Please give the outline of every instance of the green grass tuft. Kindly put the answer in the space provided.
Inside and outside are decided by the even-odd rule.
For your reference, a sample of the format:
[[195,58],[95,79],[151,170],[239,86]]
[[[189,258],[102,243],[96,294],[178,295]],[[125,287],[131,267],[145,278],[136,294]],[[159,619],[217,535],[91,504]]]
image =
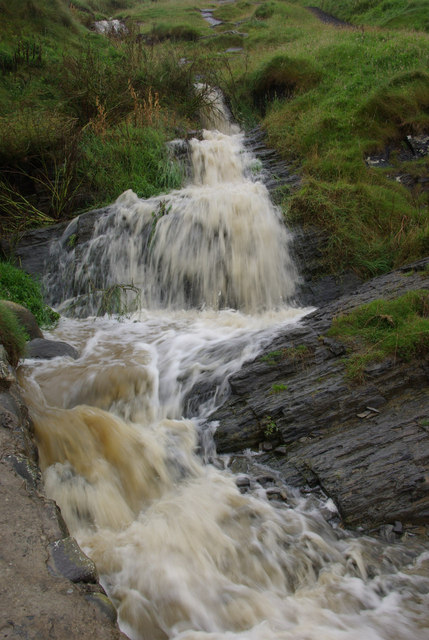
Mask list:
[[336,337],[348,344],[352,352],[347,359],[347,372],[349,377],[356,380],[362,380],[364,376],[365,366],[372,362],[380,361],[388,357],[408,361],[414,357],[429,353],[429,292],[422,290],[413,291],[393,300],[377,300],[367,305],[362,306],[350,313],[335,318],[327,335]]
[[269,104],[276,100],[290,99],[296,94],[302,93],[314,85],[319,81],[321,74],[314,64],[308,60],[291,57],[284,55],[276,55],[260,66],[250,78],[250,83],[252,96],[254,103],[261,112],[265,113]]

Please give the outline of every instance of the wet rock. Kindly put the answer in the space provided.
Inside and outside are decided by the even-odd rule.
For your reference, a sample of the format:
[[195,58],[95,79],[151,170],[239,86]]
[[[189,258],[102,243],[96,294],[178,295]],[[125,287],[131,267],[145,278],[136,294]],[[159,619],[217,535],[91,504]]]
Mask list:
[[31,341],[27,344],[26,353],[26,358],[45,359],[51,359],[57,357],[62,357],[67,356],[76,359],[80,356],[77,350],[66,342],[43,339],[38,338]]
[[395,522],[392,529],[394,533],[401,535],[403,532],[403,527],[401,522],[399,521],[395,521]]
[[[75,252],[79,245],[88,241],[96,222],[100,217],[109,214],[109,207],[93,210],[79,216],[71,221],[25,232],[20,239],[19,243],[13,250],[13,256],[17,264],[24,270],[34,276],[42,277],[45,273],[49,272],[50,252],[52,245],[61,239],[63,252]],[[7,241],[2,239],[0,245],[6,256],[12,253],[11,247],[7,246]],[[52,267],[57,268],[56,264]]]
[[9,363],[6,351],[2,344],[0,344],[0,388],[9,388],[15,381],[15,374],[13,369]]
[[116,19],[110,19],[108,20],[102,20],[94,22],[93,28],[97,33],[105,35],[125,35],[128,33],[128,29],[123,21]]
[[[266,416],[276,425],[277,447],[259,454],[258,461],[277,472],[283,481],[294,486],[320,487],[334,502],[347,525],[369,528],[388,522],[424,523],[429,521],[429,432],[424,428],[429,402],[429,358],[423,357],[407,363],[389,359],[366,366],[364,383],[352,383],[345,377],[344,346],[337,340],[326,339],[326,334],[335,315],[348,311],[377,298],[395,298],[409,290],[429,288],[429,258],[362,284],[353,295],[347,295],[306,316],[299,327],[291,328],[275,338],[262,354],[229,378],[230,395],[221,407],[209,417],[219,423],[214,436],[218,452],[238,452],[248,448],[259,449],[266,439]],[[267,391],[280,379],[287,387],[287,393],[271,394]]]
[[201,9],[201,15],[204,20],[212,27],[218,26],[218,25],[222,24],[222,20],[217,19],[213,17],[213,10],[209,9]]
[[43,338],[43,334],[38,325],[35,317],[32,312],[23,306],[14,302],[6,300],[1,300],[2,304],[4,305],[12,311],[21,326],[24,328],[30,339]]
[[95,592],[89,594],[84,597],[89,602],[96,605],[96,606],[104,616],[106,616],[112,623],[116,623],[117,619],[117,612],[111,601],[109,599],[104,593],[99,592]]
[[240,475],[235,478],[235,482],[237,486],[237,487],[241,488],[242,487],[249,487],[250,485],[250,481],[249,477],[244,475]]
[[50,558],[48,562],[48,568],[53,575],[60,575],[75,583],[80,582],[96,583],[98,580],[98,574],[94,562],[84,554],[78,545],[75,539],[69,536],[63,539],[57,540],[49,545]]
[[278,487],[273,487],[266,489],[266,496],[268,500],[285,501],[287,500],[287,496],[286,492],[282,489]]

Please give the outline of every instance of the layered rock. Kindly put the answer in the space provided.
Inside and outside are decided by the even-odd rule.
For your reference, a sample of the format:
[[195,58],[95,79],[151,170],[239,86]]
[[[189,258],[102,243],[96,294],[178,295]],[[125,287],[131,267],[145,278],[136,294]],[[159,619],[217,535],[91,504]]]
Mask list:
[[345,374],[346,345],[325,336],[334,316],[378,298],[394,298],[412,289],[429,289],[429,258],[363,284],[351,295],[343,297],[306,317],[299,326],[277,337],[261,356],[246,365],[230,379],[230,397],[210,418],[219,423],[215,435],[218,452],[238,452],[250,447],[262,450],[257,461],[279,471],[282,478],[292,485],[320,485],[335,502],[345,522],[352,526],[362,525],[368,528],[396,520],[415,523],[429,522],[429,361],[427,357],[408,363],[397,362],[392,359],[366,367],[364,382],[360,384],[349,381]]

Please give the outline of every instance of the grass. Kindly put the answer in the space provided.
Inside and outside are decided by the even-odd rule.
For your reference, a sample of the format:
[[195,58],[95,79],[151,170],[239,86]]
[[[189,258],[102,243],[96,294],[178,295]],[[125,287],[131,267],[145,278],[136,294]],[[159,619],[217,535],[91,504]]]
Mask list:
[[[384,28],[429,31],[429,0],[350,0],[346,1],[330,0],[314,0],[311,6],[317,6],[328,13],[348,22],[358,25],[370,25]],[[303,6],[307,4],[302,1]]]
[[351,352],[347,359],[347,375],[352,379],[362,382],[365,372],[365,368],[369,363],[381,361],[388,357],[392,357],[396,360],[408,361],[417,356],[426,355],[429,351],[429,291],[415,290],[393,300],[377,300],[367,305],[362,306],[350,313],[335,318],[328,335],[337,337],[348,345]]
[[0,302],[0,342],[5,348],[9,363],[14,367],[16,367],[20,359],[24,355],[26,342],[28,338],[27,334],[19,323],[13,312],[3,304]]
[[[195,78],[222,87],[236,117],[247,127],[260,123],[267,132],[269,142],[302,176],[302,189],[292,194],[285,192],[281,202],[288,225],[318,225],[329,232],[329,242],[323,247],[324,271],[332,274],[351,269],[366,278],[426,255],[429,248],[429,195],[421,189],[408,189],[394,179],[402,171],[427,178],[429,166],[423,161],[404,167],[391,153],[393,170],[381,170],[367,166],[364,158],[387,147],[399,148],[406,136],[429,131],[429,34],[400,28],[401,17],[427,4],[414,2],[364,0],[336,1],[317,0],[313,3],[342,18],[366,25],[363,29],[337,29],[318,20],[305,6],[304,0],[260,2],[245,0],[213,6],[215,16],[225,22],[212,30],[202,17],[200,9],[208,7],[203,0],[161,0],[141,3],[131,0],[78,0],[71,9],[66,0],[30,0],[35,19],[28,20],[25,0],[19,0],[13,10],[2,0],[0,30],[0,166],[4,174],[0,190],[0,226],[5,234],[61,219],[115,198],[123,188],[133,188],[142,197],[162,192],[180,183],[180,173],[163,148],[164,142],[199,126],[199,111],[206,98],[195,91]],[[126,20],[128,32],[121,37],[101,36],[89,30],[93,20],[111,16]],[[423,29],[425,24],[410,21],[409,28]],[[243,51],[228,54],[228,47],[239,47]]]
[[20,304],[32,312],[40,327],[51,327],[59,318],[58,314],[48,307],[44,302],[40,284],[22,270],[15,267],[7,262],[0,262],[0,299],[7,300]]
[[281,393],[282,392],[288,390],[288,385],[287,385],[283,383],[274,383],[271,388],[270,393],[273,394]]
[[[20,234],[25,228],[47,224],[70,217],[80,211],[112,201],[125,189],[131,188],[144,198],[180,186],[184,175],[166,150],[166,141],[197,125],[198,111],[208,98],[195,90],[195,77],[201,68],[209,72],[208,57],[195,55],[191,64],[182,64],[181,42],[192,43],[199,35],[199,31],[187,23],[151,25],[150,30],[158,34],[159,45],[145,44],[139,36],[140,26],[132,17],[133,9],[148,9],[149,5],[126,0],[82,1],[70,4],[64,0],[33,0],[26,2],[19,0],[13,12],[1,1],[0,91],[0,230],[6,234]],[[123,10],[128,10],[127,32],[120,37],[98,35],[89,30],[95,19],[105,18]],[[34,19],[29,21],[28,10]]]
[[[429,246],[428,210],[429,206],[428,192],[409,190],[389,177],[389,173],[368,167],[364,162],[367,156],[386,147],[399,147],[406,136],[429,131],[429,36],[423,33],[368,28],[364,30],[338,29],[320,22],[299,4],[271,2],[272,15],[264,20],[265,28],[255,25],[254,17],[247,18],[248,8],[243,6],[241,15],[235,7],[234,20],[244,19],[239,28],[249,33],[244,42],[245,54],[230,61],[232,80],[225,79],[225,85],[232,95],[231,103],[236,114],[243,118],[259,109],[271,145],[289,162],[293,161],[303,177],[303,188],[291,197],[287,195],[282,202],[288,224],[310,225],[317,224],[329,231],[330,241],[323,249],[325,271],[331,273],[352,270],[365,277],[380,273],[427,254]],[[311,82],[291,90],[269,91],[264,92],[263,109],[255,101],[255,80],[269,70],[269,75],[279,75],[285,59],[290,60],[290,68],[310,70]],[[225,7],[216,12],[216,16],[224,15]]]

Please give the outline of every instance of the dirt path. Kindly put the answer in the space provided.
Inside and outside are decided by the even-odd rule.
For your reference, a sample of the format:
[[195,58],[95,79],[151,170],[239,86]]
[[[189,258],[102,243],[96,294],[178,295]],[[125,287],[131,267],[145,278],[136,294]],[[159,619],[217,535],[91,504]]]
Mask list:
[[313,13],[321,22],[337,27],[342,28],[348,28],[354,29],[358,28],[350,23],[348,23],[343,21],[331,15],[316,7],[306,7],[306,9]]

